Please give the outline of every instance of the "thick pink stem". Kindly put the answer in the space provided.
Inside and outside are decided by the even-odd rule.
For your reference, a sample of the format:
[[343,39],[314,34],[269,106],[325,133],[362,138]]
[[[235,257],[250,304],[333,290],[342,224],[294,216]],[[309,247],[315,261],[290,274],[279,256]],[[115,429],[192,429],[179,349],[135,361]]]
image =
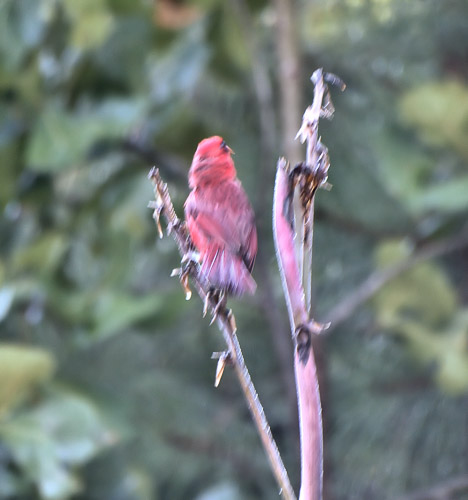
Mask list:
[[310,353],[306,363],[303,363],[297,351],[295,355],[295,371],[298,399],[301,447],[301,484],[299,500],[322,500],[323,472],[323,446],[322,413],[316,365],[312,348]]
[[284,158],[280,158],[278,162],[275,186],[273,214],[273,229],[277,259],[283,284],[290,320],[291,326],[295,326],[308,323],[308,315],[304,306],[305,300],[304,292],[301,282],[300,272],[295,253],[294,238],[295,238],[294,229],[291,221],[286,218],[284,213],[286,205],[289,201],[289,196],[288,165]]
[[[323,440],[321,406],[316,366],[313,351],[310,342],[314,323],[310,322],[305,303],[305,298],[294,248],[294,229],[290,220],[286,217],[285,212],[292,212],[286,209],[291,196],[288,179],[287,162],[282,158],[278,163],[275,187],[273,215],[273,228],[277,258],[282,279],[290,320],[292,333],[295,340],[295,353],[294,360],[300,424],[301,454],[301,477],[300,500],[321,500],[323,486]],[[303,333],[308,341],[304,354],[304,346],[300,344]]]

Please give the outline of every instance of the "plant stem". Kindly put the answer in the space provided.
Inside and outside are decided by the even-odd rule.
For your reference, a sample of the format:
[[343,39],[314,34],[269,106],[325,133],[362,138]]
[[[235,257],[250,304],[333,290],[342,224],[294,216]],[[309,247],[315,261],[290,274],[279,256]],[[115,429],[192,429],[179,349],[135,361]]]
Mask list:
[[[293,227],[285,214],[285,206],[293,194],[289,192],[290,186],[288,180],[288,167],[285,159],[279,159],[275,187],[273,215],[274,219],[273,224],[276,252],[286,300],[295,347],[294,361],[299,411],[301,449],[301,477],[300,500],[320,500],[322,496],[323,472],[323,453],[321,407],[316,368],[314,356],[310,343],[311,335],[319,331],[320,327],[313,322],[309,321],[309,316],[305,306],[304,294],[298,262],[295,252]],[[305,344],[300,337],[305,334]]]
[[[301,456],[301,477],[300,500],[321,500],[323,487],[323,437],[321,406],[317,370],[312,345],[312,335],[320,332],[327,326],[317,324],[311,317],[312,252],[314,208],[313,202],[317,188],[325,186],[329,167],[328,151],[318,137],[318,124],[321,117],[332,118],[333,108],[325,81],[339,84],[343,90],[344,85],[339,78],[318,69],[311,77],[314,87],[314,101],[304,112],[302,125],[295,137],[307,143],[306,162],[298,164],[291,171],[285,159],[281,157],[278,162],[274,196],[273,225],[276,253],[288,310],[295,351],[294,359],[300,424]],[[294,201],[300,201],[300,211],[293,205]],[[300,236],[299,254],[297,250],[297,242]]]
[[[222,333],[227,346],[229,355],[257,429],[282,495],[285,500],[295,500],[296,498],[280,455],[262,406],[246,365],[236,333],[235,321],[232,312],[224,307],[220,307],[216,314],[216,321]],[[168,232],[172,234],[177,244],[181,256],[187,255],[191,248],[190,239],[185,226],[176,215],[167,186],[162,180],[157,169],[153,167],[150,172],[148,177],[153,182],[156,200],[149,205],[155,210],[153,216],[159,229],[159,217],[162,213],[167,220]],[[202,282],[197,273],[192,270],[190,276],[195,287],[204,304],[207,300],[214,314],[217,304],[210,294],[206,284]],[[181,280],[189,298],[187,280],[188,274],[181,271]]]

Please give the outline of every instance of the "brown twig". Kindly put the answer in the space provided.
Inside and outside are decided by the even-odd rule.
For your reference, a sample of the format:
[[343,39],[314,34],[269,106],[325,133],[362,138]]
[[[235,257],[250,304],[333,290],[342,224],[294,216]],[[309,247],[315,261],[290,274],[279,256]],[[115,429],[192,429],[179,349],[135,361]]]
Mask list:
[[301,252],[302,260],[301,264],[302,282],[305,294],[307,310],[312,314],[312,260],[313,238],[314,208],[315,192],[318,187],[326,185],[327,176],[329,165],[328,150],[321,142],[318,133],[318,127],[320,118],[332,119],[334,109],[325,80],[338,84],[343,91],[346,86],[337,76],[325,73],[320,67],[313,73],[311,80],[314,85],[314,96],[312,105],[308,107],[304,113],[301,127],[296,136],[302,143],[307,142],[306,165],[310,172],[306,177],[301,185],[300,196],[303,212],[302,217],[303,225],[302,229],[303,247]]
[[331,323],[331,330],[342,323],[352,315],[357,308],[361,306],[371,298],[385,285],[390,281],[423,261],[440,256],[464,248],[468,246],[468,229],[466,229],[459,234],[440,241],[425,245],[417,250],[410,256],[406,259],[384,269],[374,271],[357,287],[325,316]]
[[434,485],[429,488],[420,490],[397,498],[396,500],[450,500],[455,498],[455,494],[468,490],[468,474],[450,479],[449,480],[436,485]]
[[[288,500],[294,500],[295,496],[276,444],[272,435],[271,430],[244,360],[242,352],[237,338],[234,317],[231,311],[224,306],[220,307],[210,292],[209,285],[200,278],[196,269],[192,266],[185,270],[181,270],[180,275],[182,283],[188,295],[188,275],[204,304],[208,303],[215,316],[218,326],[222,333],[228,349],[229,360],[233,366],[256,426],[269,461],[283,497]],[[160,215],[164,215],[168,224],[168,233],[172,233],[182,257],[188,255],[192,247],[189,237],[184,225],[176,214],[166,185],[162,180],[157,169],[153,167],[148,176],[153,183],[154,187],[156,202],[150,203],[150,207],[155,209],[153,216],[161,234],[159,220]]]

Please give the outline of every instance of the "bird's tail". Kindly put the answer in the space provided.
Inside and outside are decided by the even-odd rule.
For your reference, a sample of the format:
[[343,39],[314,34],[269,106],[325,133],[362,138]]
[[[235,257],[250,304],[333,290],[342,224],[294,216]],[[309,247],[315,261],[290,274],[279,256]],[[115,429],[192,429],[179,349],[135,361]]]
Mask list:
[[201,274],[213,287],[226,290],[230,295],[240,296],[246,293],[252,295],[256,289],[256,283],[240,256],[234,255],[225,249],[212,246],[202,257],[202,261],[200,270]]

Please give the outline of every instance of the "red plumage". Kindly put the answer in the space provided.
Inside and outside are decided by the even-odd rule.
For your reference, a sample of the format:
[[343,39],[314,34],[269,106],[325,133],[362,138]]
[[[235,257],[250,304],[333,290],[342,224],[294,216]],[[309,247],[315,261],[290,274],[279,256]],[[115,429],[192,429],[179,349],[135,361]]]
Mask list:
[[257,251],[257,235],[253,210],[239,180],[237,179],[234,163],[231,157],[232,151],[220,136],[214,136],[200,142],[194,156],[189,173],[189,185],[192,190],[185,203],[185,215],[190,236],[200,256],[200,273],[214,288],[222,289],[234,295],[253,294],[257,285],[251,275]]

